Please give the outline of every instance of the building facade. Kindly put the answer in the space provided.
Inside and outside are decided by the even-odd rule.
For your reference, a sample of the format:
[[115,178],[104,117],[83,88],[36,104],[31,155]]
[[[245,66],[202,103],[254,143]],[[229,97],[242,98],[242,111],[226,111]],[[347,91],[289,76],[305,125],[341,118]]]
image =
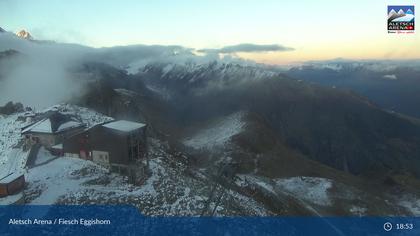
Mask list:
[[39,144],[47,148],[51,148],[53,146],[62,142],[65,138],[77,133],[85,129],[85,126],[81,123],[66,116],[60,113],[56,112],[34,123],[23,128],[21,133],[25,138],[25,145],[27,149],[35,144]]
[[87,130],[75,134],[68,138],[64,139],[62,148],[65,156],[74,157],[90,160],[114,171],[120,173],[130,176],[135,175],[144,176],[148,165],[146,135],[146,125],[141,123],[120,120],[118,121],[113,121],[103,124],[97,125]]
[[13,173],[9,175],[0,180],[0,197],[5,197],[7,196],[16,194],[22,191],[24,187],[25,183],[25,179],[23,174]]

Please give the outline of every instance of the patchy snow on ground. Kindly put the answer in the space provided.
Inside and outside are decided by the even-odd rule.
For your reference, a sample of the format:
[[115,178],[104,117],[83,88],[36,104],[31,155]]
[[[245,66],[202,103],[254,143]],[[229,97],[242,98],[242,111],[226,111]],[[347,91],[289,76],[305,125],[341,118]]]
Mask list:
[[252,198],[244,195],[240,194],[237,192],[230,190],[228,190],[229,195],[233,196],[234,199],[239,203],[241,207],[243,207],[248,210],[246,213],[241,215],[254,216],[259,216],[257,217],[264,216],[268,216],[273,215],[271,212],[266,209],[262,203],[258,202]]
[[[60,157],[30,169],[27,174],[28,186],[25,190],[25,199],[27,204],[127,204],[135,206],[143,213],[147,215],[174,216],[197,216],[201,214],[207,202],[213,183],[205,178],[195,178],[186,172],[187,168],[164,150],[160,143],[152,141],[149,151],[150,159],[149,164],[150,176],[143,184],[138,186],[128,183],[127,177],[112,173],[106,169],[92,162],[74,158]],[[233,191],[225,189],[225,193],[216,209],[215,215],[268,215],[267,211],[262,205],[250,198]],[[40,151],[39,155],[45,155],[41,159],[51,159],[51,153]],[[215,205],[215,199],[209,203],[210,208]]]
[[356,206],[352,206],[349,211],[351,211],[349,212],[353,214],[351,215],[362,216],[366,215],[366,213],[367,209],[363,207]]
[[41,147],[37,157],[38,164],[33,168],[29,169],[26,175],[28,186],[25,190],[26,200],[27,204],[47,205],[60,203],[65,204],[70,202],[73,204],[88,204],[99,203],[98,199],[106,200],[110,194],[117,198],[141,193],[146,194],[155,192],[152,185],[148,182],[144,185],[136,187],[128,183],[126,177],[111,173],[107,169],[92,162],[76,158],[62,157],[57,158]]
[[2,116],[0,114],[0,164],[5,161],[8,157],[9,154],[16,145],[17,145],[21,135],[20,130],[23,126],[27,124],[27,123],[21,120],[18,120],[19,114],[12,114],[14,115]]
[[245,175],[237,175],[234,182],[236,185],[240,187],[244,187],[248,186],[248,183],[247,183]]
[[8,159],[0,164],[0,179],[1,179],[11,174],[16,173],[23,173],[26,164],[28,153],[29,152],[25,152],[20,149],[12,149],[12,150],[9,154]]
[[0,205],[10,205],[14,204],[19,201],[24,197],[22,193],[16,193],[18,194],[10,195],[5,197],[1,197],[0,200]]
[[293,195],[297,198],[312,203],[323,206],[331,205],[331,201],[327,191],[332,187],[332,181],[328,179],[324,178],[312,177],[304,177],[295,177],[280,179],[275,180],[277,186],[283,190]]
[[41,147],[37,156],[34,163],[36,165],[40,165],[48,162],[57,157],[50,155],[50,152],[43,147]]
[[[80,159],[61,157],[44,165],[38,166],[29,170],[26,176],[28,184],[28,189],[26,192],[30,195],[34,192],[40,194],[30,201],[30,204],[45,205],[55,204],[60,197],[64,195],[73,193],[81,190],[83,186],[81,184],[93,178],[91,176],[85,177],[80,177],[75,175],[75,171],[79,170],[87,166],[92,163]],[[45,155],[47,153],[40,153],[41,155]]]
[[262,177],[253,175],[241,175],[241,174],[236,176],[235,184],[240,187],[247,187],[251,185],[271,194],[277,195],[274,189],[272,181]]
[[119,89],[115,89],[113,90],[121,95],[130,97],[134,97],[138,95],[139,94],[133,91],[121,88],[117,88]]
[[6,116],[0,116],[0,179],[9,174],[18,171],[22,171],[26,163],[27,153],[28,152],[24,152],[20,149],[18,144],[21,139],[21,134],[20,132],[22,127],[29,124],[24,118],[18,119],[24,113],[19,113]]
[[256,181],[256,184],[266,190],[272,193],[275,193],[273,186],[267,183],[268,182],[260,181]]
[[420,216],[420,199],[419,199],[412,195],[405,195],[398,200],[400,201],[397,201],[398,205],[402,206],[403,207],[414,216]]
[[184,145],[191,147],[195,149],[205,149],[220,148],[225,146],[231,139],[234,135],[238,134],[242,131],[245,124],[242,120],[243,116],[244,116],[243,112],[237,112],[227,117],[208,128],[200,131],[196,134],[191,137],[184,140]]

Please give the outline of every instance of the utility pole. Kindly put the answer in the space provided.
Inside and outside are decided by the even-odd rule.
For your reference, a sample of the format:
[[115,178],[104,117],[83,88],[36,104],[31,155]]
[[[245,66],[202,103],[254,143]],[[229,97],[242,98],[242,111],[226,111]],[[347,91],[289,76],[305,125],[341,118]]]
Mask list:
[[216,197],[215,205],[213,209],[210,213],[210,217],[214,215],[221,201],[221,200],[225,194],[225,189],[222,185],[218,196],[216,195],[217,191],[218,183],[220,181],[229,181],[234,175],[233,169],[228,165],[231,164],[226,161],[225,161],[221,163],[220,163],[219,167],[216,173],[215,180],[211,190],[207,201],[202,211],[201,216],[204,216],[209,209],[209,207],[214,197],[215,198]]

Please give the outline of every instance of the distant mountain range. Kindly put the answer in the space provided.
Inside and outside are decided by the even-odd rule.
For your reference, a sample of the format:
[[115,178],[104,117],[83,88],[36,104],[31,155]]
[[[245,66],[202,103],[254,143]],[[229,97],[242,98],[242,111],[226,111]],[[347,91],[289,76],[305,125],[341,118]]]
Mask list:
[[390,111],[397,112],[420,118],[420,110],[417,108],[420,107],[420,81],[418,81],[420,61],[412,60],[413,61],[390,62],[386,61],[358,62],[353,61],[349,62],[327,62],[295,67],[290,69],[286,74],[296,79],[332,88],[351,90],[363,95],[382,108]]
[[[208,185],[213,181],[227,190],[229,199],[239,193],[249,197],[274,215],[300,215],[311,214],[334,215],[355,215],[355,209],[363,209],[362,215],[409,215],[418,207],[408,208],[401,199],[414,198],[415,205],[420,194],[420,122],[412,116],[418,115],[420,85],[418,79],[420,74],[416,62],[402,63],[388,61],[381,63],[341,60],[337,62],[321,62],[288,69],[258,64],[243,60],[196,55],[191,50],[178,46],[151,46],[141,45],[107,48],[91,48],[79,45],[54,43],[40,44],[36,41],[22,40],[11,34],[1,34],[0,39],[0,77],[4,81],[18,80],[18,85],[12,93],[15,102],[30,102],[45,94],[50,103],[53,91],[66,92],[74,88],[68,97],[60,96],[58,100],[86,107],[117,119],[135,120],[148,124],[148,133],[151,145],[160,145],[166,149],[155,154],[174,167],[182,168],[182,175]],[[185,191],[171,195],[173,203],[185,195]],[[322,191],[322,196],[313,198],[307,196],[312,191]],[[234,206],[226,206],[229,213],[242,208]],[[159,172],[166,173],[169,169],[160,167]],[[159,202],[151,207],[158,208],[163,204]],[[44,79],[52,74],[52,80]],[[4,97],[8,91],[0,91]],[[13,55],[20,55],[17,61]],[[40,56],[45,63],[39,63]],[[26,90],[21,91],[23,83]]]
[[[386,199],[386,195],[399,188],[403,189],[400,195],[415,185],[403,185],[400,178],[416,179],[420,177],[420,139],[420,124],[413,119],[383,110],[368,99],[353,92],[330,88],[292,79],[286,75],[274,72],[262,67],[218,62],[192,63],[185,65],[162,63],[145,64],[137,74],[127,75],[122,71],[103,64],[86,64],[87,73],[100,73],[102,77],[101,83],[93,86],[86,96],[79,100],[79,105],[90,107],[113,116],[122,117],[136,114],[164,134],[173,147],[191,156],[192,165],[211,174],[219,163],[229,161],[229,170],[244,176],[257,176],[272,180],[294,176],[313,176],[330,179],[337,183],[345,184],[347,190],[361,189],[372,198],[364,196],[362,202],[377,204],[377,209],[368,208],[371,214],[382,214],[395,211],[396,203],[390,206],[384,201],[377,199]],[[367,187],[374,183],[386,189],[384,193],[377,187]],[[267,203],[274,199],[262,197],[260,201]],[[329,212],[324,207],[314,206],[318,210]],[[380,197],[374,198],[377,193]]]

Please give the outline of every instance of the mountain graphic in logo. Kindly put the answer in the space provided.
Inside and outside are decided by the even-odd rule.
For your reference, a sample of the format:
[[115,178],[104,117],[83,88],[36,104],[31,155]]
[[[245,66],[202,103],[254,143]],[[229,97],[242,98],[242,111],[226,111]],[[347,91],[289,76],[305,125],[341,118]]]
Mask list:
[[400,5],[402,6],[388,6],[388,31],[402,31],[400,30],[409,31],[414,31],[415,16],[414,13],[414,6],[406,5],[408,6],[404,6]]
[[392,17],[393,16],[397,15],[397,13],[393,8],[388,14],[388,18]]

